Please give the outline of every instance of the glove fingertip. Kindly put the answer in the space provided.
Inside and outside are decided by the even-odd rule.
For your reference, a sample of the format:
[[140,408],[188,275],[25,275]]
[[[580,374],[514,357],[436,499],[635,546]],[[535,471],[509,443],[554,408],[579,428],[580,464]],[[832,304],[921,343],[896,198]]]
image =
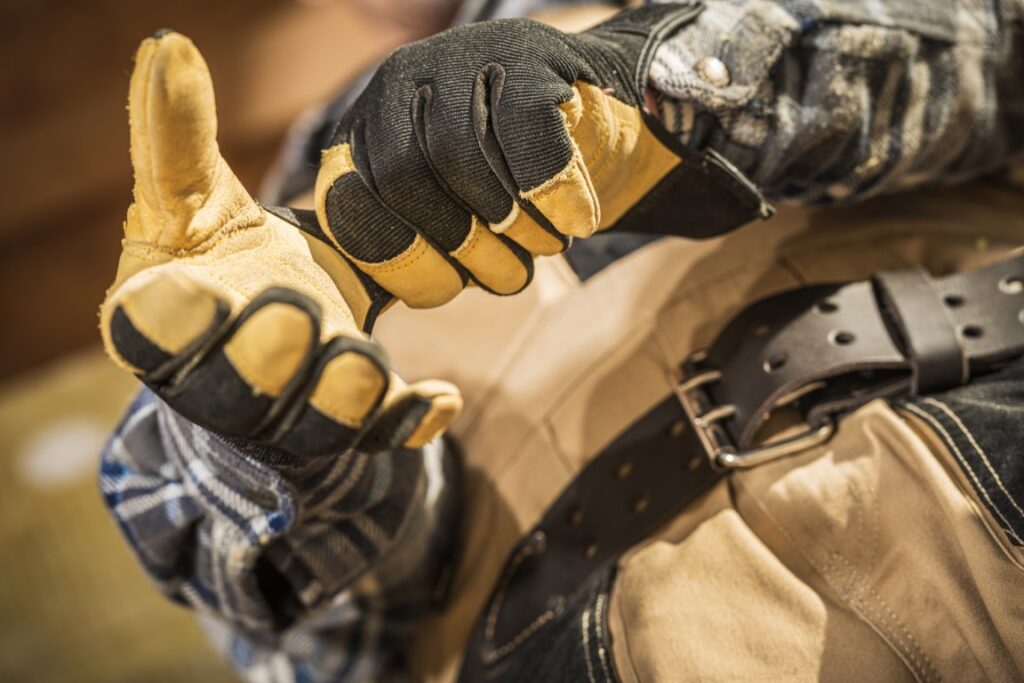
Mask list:
[[[386,399],[386,406],[367,431],[357,446],[366,453],[397,448],[418,448],[428,443],[442,433],[456,417],[462,408],[462,399],[456,387],[450,383],[438,380],[428,380],[399,390]],[[395,386],[400,386],[400,382],[395,382]]]
[[161,348],[140,332],[126,312],[123,306],[117,305],[112,312],[104,334],[107,354],[117,363],[134,374],[141,374],[151,371],[170,362],[174,357]]
[[299,307],[289,300],[279,300],[271,294],[266,301],[259,301],[247,310],[221,350],[236,372],[255,393],[278,397],[302,371],[318,341],[319,331],[319,318],[311,308]]
[[101,330],[108,355],[116,362],[133,372],[148,377],[160,373],[190,348],[204,339],[229,316],[229,307],[210,291],[186,277],[176,273],[159,273],[135,283],[129,283],[101,307]]
[[591,236],[598,228],[601,222],[601,208],[587,168],[578,150],[574,150],[573,157],[563,171],[541,186],[523,194],[524,199],[531,202],[561,234],[573,237],[585,238]]
[[385,357],[370,343],[352,338],[338,337],[328,343],[313,372],[314,381],[291,414],[285,416],[278,428],[279,432],[273,439],[279,446],[296,455],[320,457],[342,454],[357,441],[368,420],[373,416],[388,390],[389,382]]
[[337,423],[353,428],[360,428],[365,420],[378,406],[388,388],[388,378],[380,362],[363,353],[346,350],[327,361],[322,369],[318,383],[309,397],[310,404]]
[[410,435],[405,439],[404,446],[408,448],[421,448],[444,432],[461,411],[463,404],[461,396],[457,394],[447,394],[435,397],[431,401],[430,406]]

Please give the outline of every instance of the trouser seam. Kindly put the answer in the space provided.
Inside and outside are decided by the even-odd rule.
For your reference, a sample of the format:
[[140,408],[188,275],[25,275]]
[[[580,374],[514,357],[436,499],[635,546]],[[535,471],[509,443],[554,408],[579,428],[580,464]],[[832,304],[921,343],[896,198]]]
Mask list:
[[[877,593],[868,585],[867,581],[842,554],[834,550],[827,551],[829,558],[824,562],[817,560],[807,553],[800,544],[766,507],[758,503],[759,508],[775,528],[804,560],[820,574],[828,586],[874,630],[891,648],[909,670],[916,680],[930,680],[928,673],[933,672],[937,681],[941,678],[927,654],[920,648],[910,632]],[[880,611],[880,607],[871,605],[865,596],[856,594],[864,590],[868,591],[868,596],[881,603],[892,616],[892,621]],[[837,558],[849,568],[849,573],[843,572],[834,566]],[[907,635],[908,641],[892,628],[892,623]],[[856,582],[856,586],[845,587],[844,577],[847,585]],[[878,617],[877,621],[871,620],[868,616]]]
[[992,465],[990,460],[970,430],[948,405],[937,399],[928,396],[923,402],[933,405],[949,417],[963,434],[972,447],[978,454],[985,466],[991,474],[999,489],[1017,512],[1021,520],[1024,521],[1024,511],[1007,489],[999,474]]
[[[840,560],[846,568],[851,589],[840,591],[844,598],[875,615],[881,622],[892,626],[890,633],[900,646],[904,648],[911,659],[918,675],[925,680],[929,679],[929,671],[937,680],[941,679],[935,666],[906,625],[878,592],[845,556],[837,551],[830,551],[831,558]],[[873,605],[863,596],[856,595],[862,591],[877,604]],[[831,560],[826,566],[831,573],[834,566]]]
[[[620,661],[619,666],[628,666],[629,672],[635,681],[639,681],[640,678],[636,663],[633,658],[633,655],[628,635],[628,631],[623,624],[618,635],[623,649],[622,653],[625,655],[625,663]],[[624,609],[622,605],[621,590],[616,590],[613,595],[614,585],[609,585],[609,597],[618,613],[621,615]],[[611,644],[612,638],[611,630],[609,627],[609,644]],[[610,610],[614,607],[610,605]]]
[[[593,603],[585,608],[580,617],[580,627],[583,649],[583,653],[589,683],[598,683],[597,676],[598,671],[594,667],[595,658],[600,665],[600,672],[603,683],[615,683],[618,679],[610,672],[607,661],[607,655],[608,649],[604,640],[602,625],[603,606],[610,589],[610,583],[604,580],[595,587],[588,600],[592,599]],[[591,648],[591,629],[595,640],[593,652]],[[593,619],[593,630],[590,626]]]
[[974,486],[976,492],[985,500],[986,506],[1001,522],[1000,526],[1013,540],[1018,546],[1024,545],[1024,541],[1020,538],[1002,512],[990,497],[988,490],[984,487],[954,438],[936,416],[917,405],[912,403],[907,403],[903,406],[922,419],[934,429],[950,449]]

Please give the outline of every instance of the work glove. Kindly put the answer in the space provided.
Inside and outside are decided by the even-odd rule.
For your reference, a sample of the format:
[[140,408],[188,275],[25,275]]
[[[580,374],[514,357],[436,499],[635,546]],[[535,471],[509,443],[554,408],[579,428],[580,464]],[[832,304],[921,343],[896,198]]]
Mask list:
[[[414,307],[432,307],[450,300],[469,282],[501,295],[518,292],[531,280],[533,256],[562,252],[574,236],[583,238],[609,228],[705,237],[717,234],[770,211],[755,188],[718,155],[682,147],[644,107],[647,74],[657,45],[699,13],[699,4],[669,4],[629,10],[582,34],[567,34],[528,19],[485,22],[456,28],[396,50],[383,64],[361,96],[339,122],[330,147],[325,150],[314,193],[321,235],[382,289]],[[351,298],[373,300],[373,296],[354,293]]]
[[[407,386],[390,370],[384,354],[358,330],[367,320],[365,301],[349,303],[341,291],[376,292],[372,283],[352,284],[360,278],[336,251],[296,227],[304,218],[288,210],[267,211],[251,198],[221,156],[216,140],[216,117],[212,84],[206,64],[192,43],[180,34],[165,32],[143,42],[138,51],[129,94],[132,163],[135,175],[134,202],[128,210],[118,273],[100,309],[100,326],[106,350],[117,363],[134,373],[175,410],[197,424],[224,435],[258,442],[290,455],[323,457],[356,446],[367,452],[400,446],[417,447],[434,438],[452,420],[462,403],[456,388],[445,382],[429,381]],[[315,233],[315,216],[305,217]]]

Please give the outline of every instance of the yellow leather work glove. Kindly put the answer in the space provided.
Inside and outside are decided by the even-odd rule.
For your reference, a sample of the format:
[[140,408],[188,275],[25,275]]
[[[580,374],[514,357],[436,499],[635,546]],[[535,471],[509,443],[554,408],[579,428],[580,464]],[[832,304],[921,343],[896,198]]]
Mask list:
[[340,119],[330,147],[325,150],[314,196],[323,237],[380,287],[414,307],[440,306],[470,282],[499,295],[516,293],[530,282],[533,256],[555,254],[567,248],[571,239],[611,229],[705,237],[715,235],[770,212],[758,191],[719,155],[686,148],[647,111],[647,76],[657,45],[700,13],[701,3],[689,2],[628,10],[581,34],[569,34],[528,19],[489,21],[459,27],[396,50],[383,64],[351,109]]
[[354,445],[365,451],[424,444],[441,432],[456,415],[462,403],[456,388],[445,382],[429,381],[407,386],[390,370],[385,356],[359,329],[366,321],[365,300],[351,305],[341,291],[367,291],[337,253],[258,204],[244,189],[218,151],[213,89],[207,66],[192,42],[180,34],[165,32],[144,41],[138,50],[129,95],[131,158],[135,175],[134,202],[128,211],[123,248],[116,279],[100,309],[100,326],[107,353],[119,364],[138,376],[174,409],[199,425],[229,436],[251,439],[301,457],[337,454]]

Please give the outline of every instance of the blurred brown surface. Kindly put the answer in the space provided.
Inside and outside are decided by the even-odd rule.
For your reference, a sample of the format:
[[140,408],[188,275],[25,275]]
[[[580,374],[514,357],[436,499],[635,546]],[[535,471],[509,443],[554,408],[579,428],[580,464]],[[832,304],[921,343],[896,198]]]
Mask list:
[[225,156],[250,190],[256,190],[289,122],[306,107],[322,101],[369,62],[414,35],[412,29],[370,12],[359,2],[296,3],[283,0],[147,0],[7,0],[0,3],[0,123],[0,286],[0,378],[96,341],[96,309],[115,270],[122,218],[132,195],[125,104],[132,56],[139,41],[160,27],[171,27],[192,37],[209,62],[217,90],[221,143]]
[[96,459],[103,440],[138,385],[97,350],[74,355],[0,387],[0,479],[4,483],[0,501],[0,682],[88,683],[145,682],[149,683],[224,682],[235,679],[211,648],[191,614],[160,596],[136,563],[117,528],[100,503],[96,482]]

